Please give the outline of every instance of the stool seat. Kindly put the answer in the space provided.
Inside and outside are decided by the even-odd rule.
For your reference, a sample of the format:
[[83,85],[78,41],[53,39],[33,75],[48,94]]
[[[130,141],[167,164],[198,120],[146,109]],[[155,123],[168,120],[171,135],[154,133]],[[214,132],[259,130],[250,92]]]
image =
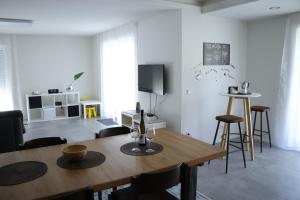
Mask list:
[[251,111],[263,112],[270,111],[270,107],[264,106],[251,106]]
[[221,116],[216,116],[216,120],[221,121],[227,123],[232,123],[243,122],[243,118],[233,115],[223,115]]

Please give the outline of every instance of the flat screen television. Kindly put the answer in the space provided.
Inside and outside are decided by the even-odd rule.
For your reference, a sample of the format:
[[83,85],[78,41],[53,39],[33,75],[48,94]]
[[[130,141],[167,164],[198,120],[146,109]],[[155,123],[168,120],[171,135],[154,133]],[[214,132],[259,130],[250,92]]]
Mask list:
[[164,70],[164,65],[160,64],[161,65],[148,64],[146,65],[138,65],[138,90],[143,92],[154,93],[158,95],[164,95],[165,93],[165,84],[164,75],[165,77]]

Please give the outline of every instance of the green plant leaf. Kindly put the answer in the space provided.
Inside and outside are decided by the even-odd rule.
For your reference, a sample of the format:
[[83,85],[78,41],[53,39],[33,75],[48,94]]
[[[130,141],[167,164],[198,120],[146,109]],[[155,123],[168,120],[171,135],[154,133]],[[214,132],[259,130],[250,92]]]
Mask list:
[[74,75],[74,81],[80,78],[84,73],[85,72],[81,72],[79,73]]

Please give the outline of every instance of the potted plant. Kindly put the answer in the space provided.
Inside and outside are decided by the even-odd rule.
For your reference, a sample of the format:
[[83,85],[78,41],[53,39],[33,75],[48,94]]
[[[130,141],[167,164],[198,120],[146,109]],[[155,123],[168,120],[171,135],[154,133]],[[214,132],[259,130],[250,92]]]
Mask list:
[[74,90],[73,85],[73,83],[81,77],[84,73],[85,72],[82,72],[78,73],[73,76],[73,80],[70,85],[66,88],[66,91],[73,91]]

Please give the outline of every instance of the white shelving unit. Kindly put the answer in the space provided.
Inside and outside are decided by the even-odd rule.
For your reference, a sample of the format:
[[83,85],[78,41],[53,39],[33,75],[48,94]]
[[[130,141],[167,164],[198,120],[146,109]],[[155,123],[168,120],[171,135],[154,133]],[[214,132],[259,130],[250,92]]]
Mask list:
[[80,117],[80,92],[65,92],[63,93],[44,94],[36,95],[26,95],[26,100],[27,114],[28,122],[36,122],[54,120],[72,118],[76,117]]
[[[133,123],[138,124],[140,123],[140,113],[136,113],[135,110],[131,110],[129,111],[123,111],[121,114],[121,120],[122,126],[127,126],[125,127],[131,128],[131,127]],[[156,119],[154,120],[148,121],[146,117],[144,119],[146,129],[147,128],[157,128],[155,129],[162,128],[166,128],[166,122],[160,119]]]

